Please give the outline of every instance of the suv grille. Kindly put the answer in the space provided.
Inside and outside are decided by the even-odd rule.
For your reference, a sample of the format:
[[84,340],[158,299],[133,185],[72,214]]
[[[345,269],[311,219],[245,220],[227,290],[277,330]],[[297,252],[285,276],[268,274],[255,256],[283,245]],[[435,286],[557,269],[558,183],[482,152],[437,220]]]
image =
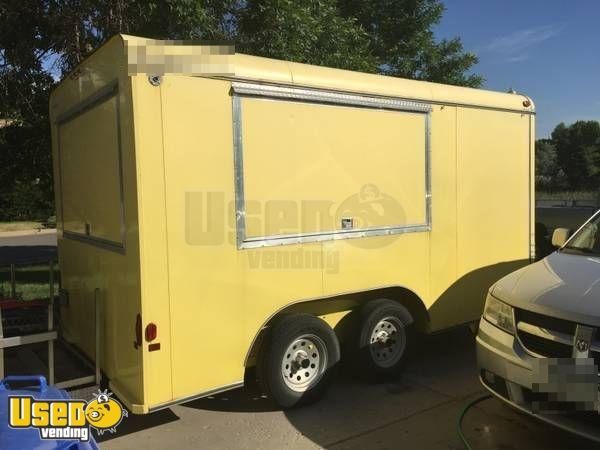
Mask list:
[[[576,323],[519,309],[515,309],[515,318],[518,338],[526,349],[531,352],[542,357],[559,358],[568,358],[572,356],[573,348],[573,341],[576,330]],[[528,324],[533,329],[537,328],[548,331],[548,336],[541,336],[528,329]],[[551,338],[554,334],[555,338]]]
[[524,322],[547,329],[560,332],[574,336],[576,329],[576,323],[528,311],[517,309],[515,309],[515,318],[517,322]]
[[[573,354],[573,343],[576,332],[577,323],[555,318],[519,309],[515,309],[515,319],[518,338],[526,350],[534,354],[542,357],[555,358],[571,358]],[[600,368],[600,330],[596,329],[596,340],[591,343],[591,348],[589,353],[589,357],[594,359],[595,364]],[[539,330],[545,331],[546,335],[540,336]]]
[[572,356],[572,347],[561,343],[539,337],[522,331],[519,331],[518,335],[521,342],[526,349],[540,356],[551,358],[568,358]]

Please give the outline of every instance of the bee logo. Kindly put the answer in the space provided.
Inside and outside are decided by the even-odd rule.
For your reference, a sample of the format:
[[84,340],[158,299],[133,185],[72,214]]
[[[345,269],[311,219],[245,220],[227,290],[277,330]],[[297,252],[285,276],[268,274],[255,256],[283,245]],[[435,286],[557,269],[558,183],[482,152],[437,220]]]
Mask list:
[[112,393],[108,392],[107,390],[103,391],[98,390],[98,393],[94,394],[95,398],[87,403],[85,410],[85,416],[90,426],[96,429],[100,436],[107,430],[112,433],[116,433],[116,428],[120,423],[124,417],[128,416],[128,412],[123,408],[119,401],[111,397]]
[[[107,430],[112,433],[116,433],[116,428],[128,413],[117,399],[111,398],[112,394],[106,390],[102,391],[99,390],[91,401],[58,399],[54,400],[39,400],[27,395],[9,396],[8,410],[9,414],[9,426],[16,429],[37,428],[41,439],[53,439],[76,440],[87,443],[90,439],[90,427],[95,428],[99,436]],[[0,382],[0,390],[5,389],[4,385]]]

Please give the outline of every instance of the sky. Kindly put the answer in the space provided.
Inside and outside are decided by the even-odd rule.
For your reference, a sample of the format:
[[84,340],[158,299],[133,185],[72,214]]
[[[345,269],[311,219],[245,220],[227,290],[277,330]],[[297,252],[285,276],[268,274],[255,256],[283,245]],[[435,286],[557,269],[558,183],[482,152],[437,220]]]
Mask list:
[[441,22],[435,30],[437,38],[460,37],[466,50],[478,54],[479,62],[472,71],[485,77],[484,88],[499,91],[507,91],[512,88],[531,97],[537,106],[536,133],[537,138],[548,137],[556,125],[561,122],[569,124],[577,120],[600,120],[600,0],[444,0],[446,11]]

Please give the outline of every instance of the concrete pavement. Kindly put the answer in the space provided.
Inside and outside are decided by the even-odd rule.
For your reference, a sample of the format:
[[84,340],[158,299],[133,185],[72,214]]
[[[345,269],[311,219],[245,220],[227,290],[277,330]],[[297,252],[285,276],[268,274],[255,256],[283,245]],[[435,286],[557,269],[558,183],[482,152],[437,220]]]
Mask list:
[[[242,389],[208,398],[197,400],[146,416],[131,416],[120,425],[116,435],[105,435],[100,444],[105,449],[269,449],[305,449],[320,448],[343,449],[463,449],[455,428],[457,416],[467,402],[485,393],[477,379],[473,336],[468,329],[458,329],[443,334],[423,338],[419,355],[415,357],[400,379],[393,383],[370,385],[356,380],[347,368],[343,370],[328,395],[317,404],[284,413],[255,391]],[[474,449],[536,449],[553,450],[598,448],[592,444],[513,411],[494,399],[488,399],[472,408],[465,417],[463,428]]]
[[57,259],[56,247],[57,245],[56,229],[49,230],[31,230],[8,232],[0,232],[0,264],[12,264],[47,263],[48,261]]
[[0,246],[21,246],[52,245],[56,246],[57,240],[56,233],[56,229],[44,229],[40,230],[32,230],[10,231],[6,231],[0,232]]

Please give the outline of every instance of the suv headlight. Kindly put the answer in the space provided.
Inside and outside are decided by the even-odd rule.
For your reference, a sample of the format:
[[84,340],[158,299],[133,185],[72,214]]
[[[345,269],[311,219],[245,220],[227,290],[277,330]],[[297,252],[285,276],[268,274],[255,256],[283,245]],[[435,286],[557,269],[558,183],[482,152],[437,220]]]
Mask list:
[[485,305],[483,316],[489,322],[501,329],[511,334],[515,333],[513,308],[497,299],[488,293]]

